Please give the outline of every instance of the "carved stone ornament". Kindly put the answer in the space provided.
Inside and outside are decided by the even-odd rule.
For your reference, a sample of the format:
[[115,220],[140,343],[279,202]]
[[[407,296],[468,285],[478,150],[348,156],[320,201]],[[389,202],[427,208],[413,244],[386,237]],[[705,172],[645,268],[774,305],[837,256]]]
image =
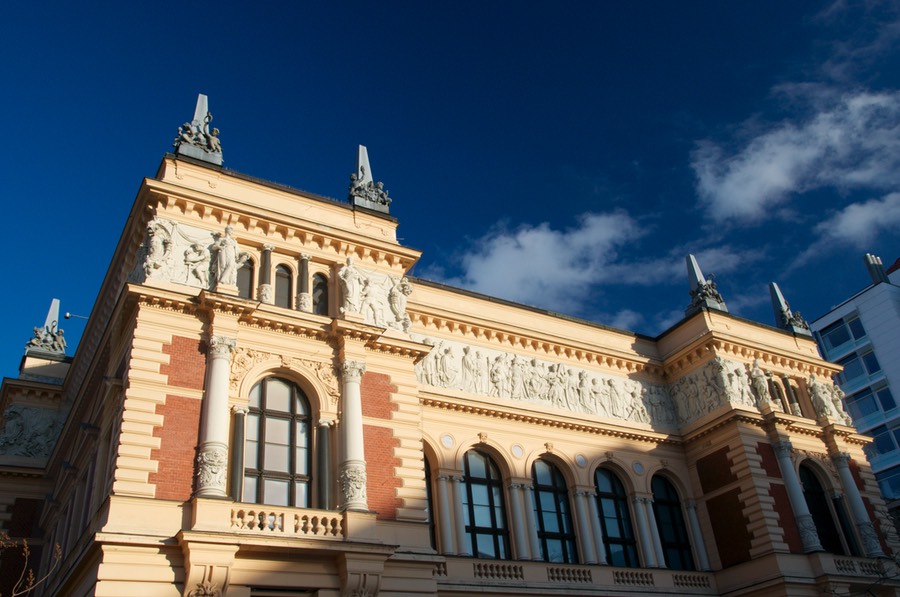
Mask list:
[[221,358],[223,357],[230,358],[236,347],[236,340],[225,336],[213,335],[210,339],[208,347],[209,355],[213,358]]
[[776,442],[772,443],[772,447],[777,459],[785,459],[783,458],[791,459],[793,454],[793,447],[790,441],[786,440]]
[[274,289],[273,285],[269,284],[260,284],[257,291],[257,296],[259,301],[265,304],[274,304]]
[[198,468],[197,472],[198,482],[198,489],[218,489],[224,491],[226,487],[227,463],[227,450],[224,446],[214,445],[210,445],[202,447],[197,457]]
[[422,384],[459,390],[480,395],[512,400],[569,411],[650,424],[655,427],[675,428],[676,424],[676,412],[664,386],[603,374],[484,348],[475,348],[460,343],[435,339],[415,334],[413,338],[433,347],[428,355],[416,365],[417,380]]
[[340,472],[340,483],[343,500],[345,504],[352,504],[355,502],[360,502],[364,503],[367,499],[367,476],[364,465],[350,465],[344,470]]
[[223,233],[213,233],[214,242],[212,247],[215,253],[215,267],[217,284],[228,286],[237,286],[237,271],[249,258],[249,254],[240,251],[237,243],[233,236],[233,227],[226,226]]
[[298,309],[303,312],[308,313],[312,312],[312,301],[310,293],[299,293],[297,296]]
[[199,93],[192,122],[185,122],[178,130],[173,145],[176,153],[186,155],[221,165],[222,161],[222,149],[219,128],[210,128],[213,117],[208,108],[208,97]]
[[397,277],[369,270],[364,270],[357,267],[352,256],[347,258],[347,263],[337,272],[340,281],[342,302],[341,313],[360,315],[365,323],[379,327],[390,328],[408,332],[411,326],[411,320],[406,310],[407,300],[412,291],[412,287],[406,277]]
[[205,580],[197,585],[196,589],[188,593],[188,597],[222,597],[222,593],[217,584],[207,580]]
[[862,540],[864,551],[869,557],[876,557],[876,554],[883,555],[883,551],[876,531],[872,523],[868,521],[856,523],[859,535]]
[[332,403],[337,404],[340,394],[340,390],[337,375],[333,366],[330,362],[313,361],[307,359],[291,358],[290,362],[286,365],[284,358],[267,352],[260,351],[243,348],[237,348],[232,359],[229,382],[232,393],[238,393],[241,382],[252,368],[267,361],[272,361],[274,367],[276,362],[289,368],[302,367],[312,372],[324,387]]
[[34,327],[33,332],[34,336],[29,340],[25,346],[26,351],[38,351],[61,355],[65,355],[67,345],[63,329],[57,327],[57,321],[54,320],[42,327]]
[[690,291],[691,300],[691,305],[701,305],[707,298],[719,303],[723,303],[724,299],[717,289],[714,275],[710,274],[705,281],[699,283],[696,289]]
[[805,552],[818,551],[823,551],[818,535],[814,520],[810,514],[800,515],[795,517],[796,523],[803,547]]
[[851,425],[852,421],[845,411],[842,402],[843,392],[834,386],[818,380],[816,375],[812,374],[807,384],[807,386],[812,404],[818,417],[836,421],[842,424]]
[[365,363],[354,361],[346,361],[342,363],[341,368],[344,382],[353,382],[360,383],[362,376],[366,369]]
[[[136,267],[129,276],[130,281],[141,283],[151,280],[158,280],[211,290],[216,280],[222,278],[218,268],[219,251],[233,240],[223,242],[222,234],[161,218],[154,218],[147,224],[144,241],[138,251]],[[248,258],[248,254],[238,252],[235,260],[240,261],[237,268]],[[228,255],[223,255],[221,259],[226,260]],[[231,248],[236,249],[236,244]]]
[[0,433],[0,455],[17,456],[44,458],[48,457],[55,445],[62,428],[62,418],[57,411],[34,407],[18,405],[12,405],[5,410],[3,414],[4,425]]

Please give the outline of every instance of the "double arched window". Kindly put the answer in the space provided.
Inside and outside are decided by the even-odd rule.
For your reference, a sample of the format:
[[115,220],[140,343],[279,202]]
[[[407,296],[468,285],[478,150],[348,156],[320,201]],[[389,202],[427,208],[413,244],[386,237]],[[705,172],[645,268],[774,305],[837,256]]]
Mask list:
[[640,566],[626,490],[624,486],[616,474],[607,469],[598,468],[595,473],[596,497],[606,553],[608,563],[613,566],[636,567]]
[[575,541],[575,533],[572,521],[567,485],[563,476],[556,466],[544,460],[538,460],[533,464],[532,473],[535,501],[535,510],[538,522],[538,537],[541,548],[541,557],[545,562],[578,563],[578,557]]
[[483,453],[475,450],[471,450],[465,454],[464,465],[464,485],[463,508],[466,538],[470,543],[471,551],[475,556],[481,558],[506,559],[510,557],[509,536],[501,475],[497,467],[490,457]]
[[243,500],[264,504],[297,507],[310,507],[311,459],[310,409],[306,396],[295,383],[276,377],[269,377],[257,383],[250,392],[244,451],[244,467]]
[[[799,477],[801,482],[806,503],[814,522],[820,543],[825,550],[836,555],[862,555],[844,506],[843,499],[839,496],[829,498],[818,477],[810,466],[804,462],[799,465]],[[839,526],[834,523],[837,518]]]

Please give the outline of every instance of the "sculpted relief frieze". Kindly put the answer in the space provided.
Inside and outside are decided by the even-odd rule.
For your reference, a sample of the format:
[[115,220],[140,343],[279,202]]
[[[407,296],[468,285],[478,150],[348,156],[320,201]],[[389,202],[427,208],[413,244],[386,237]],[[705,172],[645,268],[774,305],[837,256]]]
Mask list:
[[399,277],[357,267],[353,257],[348,257],[347,262],[338,272],[341,288],[341,313],[360,316],[366,324],[409,332],[411,321],[406,309],[407,300],[412,291],[412,287],[406,277]]
[[671,399],[664,386],[563,365],[480,347],[476,348],[460,343],[414,335],[415,339],[434,346],[429,354],[416,365],[417,378],[421,384],[458,390],[490,397],[519,401],[579,413],[649,424],[654,427],[671,428],[677,426],[676,415]]
[[34,407],[18,405],[14,405],[7,408],[3,415],[5,424],[0,432],[0,455],[35,457],[47,457],[54,447],[62,427],[63,416],[58,411]]
[[459,390],[488,397],[512,400],[549,407],[570,412],[648,424],[655,429],[673,429],[692,422],[723,407],[757,410],[763,407],[783,412],[780,400],[772,400],[769,381],[773,374],[762,370],[756,361],[752,367],[717,356],[703,366],[669,385],[656,384],[504,352],[414,334],[413,338],[433,347],[428,355],[416,365],[417,380],[423,385]]

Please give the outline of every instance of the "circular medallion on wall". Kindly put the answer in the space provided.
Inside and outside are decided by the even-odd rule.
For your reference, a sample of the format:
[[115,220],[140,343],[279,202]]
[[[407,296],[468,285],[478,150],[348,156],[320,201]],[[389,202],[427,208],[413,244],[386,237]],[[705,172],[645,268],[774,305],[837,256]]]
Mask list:
[[577,454],[575,458],[575,462],[579,467],[583,468],[587,465],[587,461],[586,457],[582,454]]
[[455,442],[453,437],[449,434],[445,434],[441,436],[440,440],[443,446],[447,449],[453,448]]
[[511,448],[512,453],[514,457],[518,458],[522,458],[524,455],[524,450],[522,446],[518,444],[514,444]]
[[641,463],[637,461],[633,463],[632,467],[635,473],[639,475],[643,475],[645,471],[644,465]]

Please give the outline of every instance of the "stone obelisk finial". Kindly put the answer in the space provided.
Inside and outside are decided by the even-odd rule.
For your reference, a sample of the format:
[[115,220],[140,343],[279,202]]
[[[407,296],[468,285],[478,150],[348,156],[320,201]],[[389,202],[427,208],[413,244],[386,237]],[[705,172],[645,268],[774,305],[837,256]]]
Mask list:
[[65,356],[66,347],[66,343],[63,330],[58,328],[59,318],[59,299],[53,298],[43,327],[33,327],[34,336],[27,343],[25,347],[26,354],[52,354]]
[[368,157],[367,148],[359,144],[356,172],[350,175],[349,200],[354,207],[360,207],[387,214],[391,200],[381,182],[374,182]]
[[208,108],[208,100],[206,95],[199,93],[192,122],[185,122],[178,130],[178,134],[174,142],[175,153],[191,157],[217,165],[221,165],[223,161],[221,142],[219,138],[219,128],[210,128],[213,117]]
[[684,312],[687,317],[705,308],[729,312],[722,296],[718,291],[715,281],[715,277],[711,274],[708,278],[704,276],[694,255],[689,254],[686,259],[690,288],[691,303]]
[[789,304],[785,299],[777,284],[773,281],[769,286],[771,299],[777,327],[790,331],[796,334],[812,336],[808,324],[801,315],[799,311],[792,311]]

